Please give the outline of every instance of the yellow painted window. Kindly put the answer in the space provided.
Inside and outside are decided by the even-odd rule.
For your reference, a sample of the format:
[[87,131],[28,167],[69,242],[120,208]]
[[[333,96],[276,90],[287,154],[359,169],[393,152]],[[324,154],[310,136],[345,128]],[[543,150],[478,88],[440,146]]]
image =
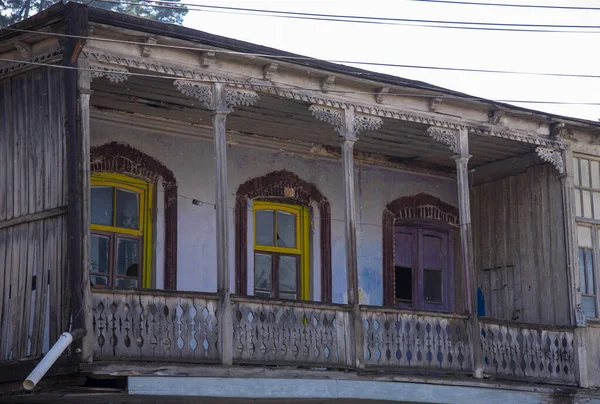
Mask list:
[[151,204],[153,187],[150,183],[124,175],[109,173],[91,174],[91,217],[90,276],[92,284],[97,287],[114,287],[120,289],[130,289],[151,286],[151,235],[152,227]]
[[309,212],[307,208],[295,205],[255,201],[253,205],[254,229],[254,295],[258,296],[288,299],[297,299],[308,300],[310,292],[309,223]]

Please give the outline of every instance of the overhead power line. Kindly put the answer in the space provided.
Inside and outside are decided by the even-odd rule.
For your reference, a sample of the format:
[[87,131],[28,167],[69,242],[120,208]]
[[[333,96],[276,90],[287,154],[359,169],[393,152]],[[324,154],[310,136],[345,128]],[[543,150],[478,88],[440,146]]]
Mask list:
[[[483,102],[519,103],[526,104],[570,105],[600,106],[600,102],[576,102],[554,101],[526,100],[504,100],[500,99],[496,100],[492,100],[480,97],[465,95],[450,95],[442,93],[436,93],[435,90],[427,90],[432,93],[394,93],[389,95],[396,96],[422,98],[426,98],[439,97],[445,99],[465,99]],[[18,61],[0,58],[0,62],[40,66],[69,70],[87,71],[91,72],[96,70],[90,68],[84,68],[40,62],[26,61]],[[196,79],[169,75],[165,75],[154,73],[140,73],[134,72],[116,71],[116,73],[134,77],[143,77],[173,80],[194,81]],[[261,83],[260,87],[267,87],[280,88],[294,90],[319,91],[319,89],[306,87],[292,86],[285,86]],[[329,89],[328,93],[349,94],[367,94],[376,95],[380,93],[376,92],[372,92],[350,91]],[[251,79],[256,77],[247,76]],[[222,83],[229,84],[227,81]]]
[[408,0],[406,1],[449,4],[468,5],[483,6],[506,7],[523,8],[546,9],[569,10],[600,11],[600,7],[576,6],[564,6],[542,5],[514,4],[494,3],[480,2],[466,1],[444,0]]
[[[3,30],[24,33],[33,33],[42,35],[99,41],[160,48],[195,51],[196,52],[210,51],[220,54],[230,54],[257,57],[274,58],[293,61],[313,61],[317,59],[308,56],[285,55],[277,55],[269,53],[255,53],[208,48],[141,42],[108,38],[72,35],[60,33],[39,31],[6,27],[8,28],[0,28],[0,34]],[[540,72],[518,71],[491,69],[480,69],[440,66],[432,66],[401,64],[377,62],[344,60],[332,59],[318,59],[320,61],[350,65],[358,65],[401,68],[427,70],[449,71],[473,73],[517,75],[523,75],[549,77],[584,78],[584,79],[595,78],[600,78],[600,75],[594,74],[583,74],[548,72]],[[379,74],[375,72],[363,71],[350,72],[350,73],[364,75]]]
[[385,25],[399,25],[430,28],[436,28],[491,31],[524,32],[567,33],[592,34],[600,34],[600,25],[576,25],[542,24],[498,23],[489,22],[455,21],[373,17],[293,12],[220,6],[216,6],[155,0],[148,0],[143,2],[135,1],[103,0],[94,0],[98,2],[144,6],[151,6],[159,8],[181,9],[182,5],[193,11],[226,13],[238,15],[248,15],[280,18],[351,23]]

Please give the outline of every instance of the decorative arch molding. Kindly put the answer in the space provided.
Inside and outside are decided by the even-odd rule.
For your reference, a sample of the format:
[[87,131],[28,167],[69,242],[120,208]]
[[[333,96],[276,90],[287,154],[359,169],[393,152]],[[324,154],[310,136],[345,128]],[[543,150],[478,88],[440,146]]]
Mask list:
[[147,181],[156,185],[161,181],[164,189],[165,222],[165,236],[164,289],[176,290],[177,284],[177,183],[173,172],[156,159],[126,144],[115,142],[111,142],[98,146],[91,147],[90,172],[109,172],[127,174]]
[[383,231],[383,270],[384,306],[394,306],[393,274],[394,262],[394,228],[396,220],[430,220],[449,225],[455,227],[459,227],[459,218],[458,209],[454,206],[444,202],[440,199],[425,193],[421,193],[416,195],[403,197],[397,199],[389,203],[384,210],[382,223]]
[[252,178],[239,186],[236,195],[235,215],[236,275],[236,293],[245,295],[247,290],[247,267],[248,259],[247,255],[248,201],[255,199],[265,199],[296,204],[309,207],[314,202],[318,207],[320,215],[321,291],[321,301],[326,302],[331,302],[332,286],[331,233],[331,215],[329,202],[314,185],[303,180],[292,172],[284,170],[272,172],[260,177]]

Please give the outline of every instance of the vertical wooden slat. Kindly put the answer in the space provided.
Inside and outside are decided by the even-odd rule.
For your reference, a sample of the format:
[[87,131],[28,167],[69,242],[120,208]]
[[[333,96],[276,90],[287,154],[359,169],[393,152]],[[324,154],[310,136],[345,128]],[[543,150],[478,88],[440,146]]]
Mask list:
[[513,310],[511,314],[511,319],[520,320],[522,315],[522,294],[521,271],[520,240],[519,224],[518,179],[517,175],[509,177],[509,188],[508,195],[509,205],[508,209],[509,213],[509,218],[507,232],[509,236],[509,259],[513,266],[512,271],[512,281],[510,285],[512,297]]
[[481,233],[482,255],[482,266],[484,279],[482,285],[484,296],[486,300],[486,315],[492,317],[497,317],[497,300],[493,291],[495,287],[494,274],[492,269],[494,266],[494,254],[493,231],[494,200],[493,183],[483,185],[482,200],[482,206],[486,207],[484,210],[482,207],[482,223],[486,224],[482,229]]
[[532,273],[534,270],[532,250],[532,237],[529,230],[531,227],[531,204],[528,200],[530,199],[529,177],[527,172],[518,176],[518,193],[520,196],[518,200],[518,218],[519,226],[518,230],[519,236],[519,260],[521,264],[521,284],[523,308],[522,315],[522,320],[534,322],[538,318],[537,313],[534,313],[537,298],[532,290],[535,285],[534,279],[532,279]]

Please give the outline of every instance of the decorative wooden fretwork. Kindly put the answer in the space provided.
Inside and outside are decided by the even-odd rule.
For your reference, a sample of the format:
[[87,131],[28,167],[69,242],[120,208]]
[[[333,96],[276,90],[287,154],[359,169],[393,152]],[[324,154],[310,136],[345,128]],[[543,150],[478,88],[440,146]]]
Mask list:
[[297,302],[281,302],[234,298],[233,307],[234,338],[233,356],[234,362],[250,364],[278,364],[324,366],[338,368],[346,368],[351,367],[352,358],[350,352],[351,342],[347,337],[350,332],[349,309],[325,305]]
[[460,316],[440,316],[406,312],[373,310],[365,310],[361,313],[365,330],[364,351],[366,368],[409,368],[432,369],[455,371],[472,371],[472,355],[469,342],[470,336],[467,330],[467,318]]
[[163,292],[99,291],[94,290],[92,294],[93,352],[95,359],[110,358],[152,359],[215,362],[219,360],[219,352],[217,346],[217,323],[216,310],[219,300],[215,297],[169,295]]
[[562,153],[561,151],[550,148],[540,146],[536,148],[536,152],[540,159],[545,162],[552,164],[561,175],[564,174],[564,163]]
[[484,357],[484,370],[487,374],[492,375],[534,379],[565,383],[576,383],[575,355],[573,340],[573,333],[572,329],[556,330],[543,329],[539,326],[503,325],[488,323],[483,320],[481,326],[481,334],[482,353]]

